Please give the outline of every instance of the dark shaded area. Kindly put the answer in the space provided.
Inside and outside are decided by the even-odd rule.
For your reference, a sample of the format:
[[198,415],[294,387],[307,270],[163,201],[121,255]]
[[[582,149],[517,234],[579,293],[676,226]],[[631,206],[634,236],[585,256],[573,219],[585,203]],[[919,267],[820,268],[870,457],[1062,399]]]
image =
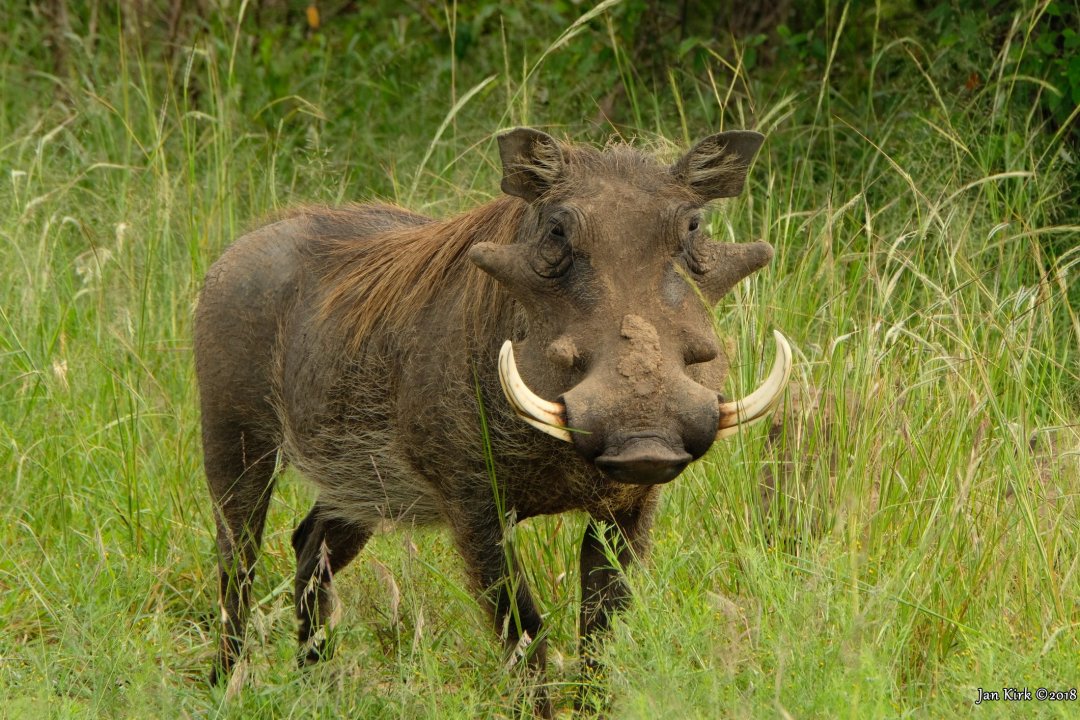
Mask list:
[[[834,53],[843,72],[864,72],[876,28],[885,36],[911,35],[932,47],[966,46],[976,58],[983,49],[1017,55],[1024,73],[1051,83],[1058,91],[1041,93],[1036,102],[1053,129],[1063,127],[1080,98],[1080,2],[1063,0],[1047,3],[1030,47],[1007,47],[1008,31],[1016,13],[1031,3],[1002,1],[987,3],[964,0],[886,0],[877,4],[832,2],[828,0],[743,2],[735,0],[629,0],[613,8],[614,29],[630,51],[635,71],[663,84],[672,69],[702,71],[711,55],[727,53],[737,41],[743,48],[742,60],[747,69],[780,64],[798,71],[827,61],[835,30],[843,16],[852,31],[840,36]],[[565,27],[590,9],[590,4],[569,1],[518,3],[508,7],[496,2],[461,3],[452,18],[439,0],[385,2],[266,0],[249,6],[239,39],[252,54],[282,58],[323,34],[342,38],[363,33],[380,20],[397,17],[418,27],[432,47],[442,50],[451,45],[458,60],[470,59],[477,43],[497,42],[501,30],[536,30],[546,24],[554,28]],[[209,26],[229,21],[213,0],[96,0],[73,3],[69,0],[41,0],[25,8],[46,29],[40,48],[59,77],[71,77],[71,44],[79,37],[90,52],[99,32],[118,26],[138,43],[142,54],[172,59],[192,45]],[[978,67],[953,67],[965,86],[973,89],[986,80]]]
[[[706,94],[724,69],[766,79],[778,88],[809,88],[828,66],[830,82],[844,97],[888,80],[898,64],[897,55],[877,59],[881,44],[900,40],[951,94],[958,113],[971,112],[992,77],[995,60],[1004,54],[1023,79],[1006,89],[1013,104],[1033,107],[1046,133],[1064,133],[1074,156],[1080,135],[1074,112],[1080,101],[1080,8],[1078,0],[1043,3],[999,1],[989,4],[967,0],[884,0],[874,3],[708,0],[626,0],[588,23],[589,51],[553,55],[544,61],[549,76],[561,78],[560,86],[537,86],[533,105],[559,107],[558,119],[590,118],[597,126],[636,129],[648,124],[631,92],[635,85],[661,94],[670,86]],[[100,39],[119,30],[142,58],[162,62],[173,85],[196,109],[206,88],[185,70],[193,49],[206,39],[234,37],[235,49],[254,70],[243,88],[243,105],[262,126],[272,130],[297,107],[281,99],[308,93],[313,67],[324,67],[331,75],[327,89],[343,94],[335,107],[352,126],[364,125],[375,137],[398,135],[395,127],[364,107],[395,106],[414,117],[423,101],[421,83],[447,74],[461,88],[539,57],[553,38],[592,7],[567,0],[502,4],[494,2],[461,3],[453,14],[440,0],[389,2],[279,0],[251,3],[242,17],[210,0],[41,0],[21,10],[31,15],[42,36],[20,39],[58,79],[53,89],[61,95],[79,85],[73,55],[94,58]],[[1038,18],[1026,43],[1013,26],[1033,14]],[[890,98],[877,95],[872,110],[886,115]],[[719,119],[706,110],[696,124],[716,128]],[[1003,155],[1015,140],[1001,137]],[[437,122],[437,116],[422,115],[416,122]],[[1075,203],[1062,210],[1074,217]]]

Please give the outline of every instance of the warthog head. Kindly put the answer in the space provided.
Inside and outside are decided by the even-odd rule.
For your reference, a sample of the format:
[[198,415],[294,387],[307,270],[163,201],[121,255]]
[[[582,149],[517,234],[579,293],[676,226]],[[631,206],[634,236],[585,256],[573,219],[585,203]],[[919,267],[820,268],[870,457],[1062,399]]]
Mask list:
[[521,127],[498,137],[503,169],[502,190],[528,202],[519,236],[513,244],[478,243],[469,258],[507,288],[528,313],[528,333],[515,344],[506,341],[499,359],[500,378],[509,403],[523,419],[545,433],[572,443],[579,454],[610,478],[623,483],[650,484],[667,482],[707,451],[712,442],[765,415],[779,399],[790,369],[790,349],[777,332],[777,363],[763,386],[741,402],[725,402],[718,392],[727,370],[715,336],[710,309],[739,281],[769,262],[774,251],[766,242],[738,244],[712,242],[703,228],[702,207],[710,200],[739,194],[749,165],[764,138],[755,132],[725,132],[706,138],[670,167],[624,145],[601,151],[561,144],[542,132]]

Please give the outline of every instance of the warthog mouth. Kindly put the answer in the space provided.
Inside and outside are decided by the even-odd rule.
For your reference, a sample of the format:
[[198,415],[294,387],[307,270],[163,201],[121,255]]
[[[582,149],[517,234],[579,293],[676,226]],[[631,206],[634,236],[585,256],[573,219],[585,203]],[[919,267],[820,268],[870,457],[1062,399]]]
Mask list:
[[641,434],[629,437],[617,447],[610,447],[593,461],[596,467],[609,477],[619,482],[630,484],[658,484],[667,482],[675,478],[694,458],[684,450],[675,450],[669,442],[654,434]]
[[[608,449],[593,461],[602,472],[619,481],[640,484],[662,483],[674,479],[693,458],[683,450],[675,450],[656,435],[628,436],[621,447]],[[767,417],[780,401],[790,378],[792,355],[789,343],[780,332],[773,330],[777,355],[770,373],[764,382],[748,396],[738,400],[719,403],[717,440],[732,436],[742,429]],[[568,428],[566,407],[563,403],[546,400],[530,390],[518,373],[511,340],[506,340],[502,346],[498,361],[498,374],[503,391],[511,407],[520,418],[540,431],[566,442],[572,442],[572,428]]]

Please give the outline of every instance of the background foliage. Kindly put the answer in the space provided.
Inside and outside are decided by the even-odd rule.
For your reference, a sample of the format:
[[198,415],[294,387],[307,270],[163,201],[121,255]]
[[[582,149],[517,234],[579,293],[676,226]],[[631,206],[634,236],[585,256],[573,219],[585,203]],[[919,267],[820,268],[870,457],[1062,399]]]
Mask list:
[[[631,575],[636,599],[606,645],[609,674],[588,689],[611,699],[614,717],[949,716],[971,712],[976,687],[1077,687],[1078,607],[1077,417],[1080,413],[1080,213],[1077,189],[1077,2],[711,2],[398,3],[262,2],[50,1],[0,8],[0,321],[0,613],[0,694],[10,717],[510,716],[519,697],[441,533],[414,531],[379,537],[339,581],[346,608],[340,657],[310,673],[293,669],[290,533],[312,501],[304,483],[286,477],[274,502],[258,582],[247,681],[225,692],[204,686],[216,630],[212,524],[201,469],[190,345],[191,311],[206,268],[247,227],[291,204],[385,198],[440,216],[483,202],[498,192],[494,131],[527,123],[581,142],[623,137],[665,153],[723,128],[754,127],[769,135],[744,194],[710,221],[718,240],[767,239],[778,249],[774,265],[739,288],[716,312],[719,331],[732,339],[733,392],[759,378],[770,328],[783,328],[797,348],[799,365],[785,416],[773,427],[717,448],[667,490],[651,561]],[[526,523],[515,538],[551,624],[556,700],[567,708],[579,683],[574,655],[575,555],[582,519],[568,516]],[[1067,718],[1077,704],[1032,703],[1023,711]],[[1006,716],[1010,706],[982,704],[980,714]],[[758,486],[764,475],[776,488],[766,503]]]

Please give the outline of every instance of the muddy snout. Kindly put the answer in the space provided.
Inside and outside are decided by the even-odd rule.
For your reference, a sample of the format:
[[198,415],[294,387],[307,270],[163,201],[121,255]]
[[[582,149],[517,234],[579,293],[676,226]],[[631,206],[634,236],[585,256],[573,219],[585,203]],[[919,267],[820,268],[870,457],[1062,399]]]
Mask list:
[[710,447],[716,436],[719,420],[717,394],[682,374],[671,391],[631,397],[587,380],[564,395],[568,426],[587,431],[572,433],[572,440],[578,452],[612,480],[630,484],[656,484],[668,482],[678,476],[690,462],[702,456]]

